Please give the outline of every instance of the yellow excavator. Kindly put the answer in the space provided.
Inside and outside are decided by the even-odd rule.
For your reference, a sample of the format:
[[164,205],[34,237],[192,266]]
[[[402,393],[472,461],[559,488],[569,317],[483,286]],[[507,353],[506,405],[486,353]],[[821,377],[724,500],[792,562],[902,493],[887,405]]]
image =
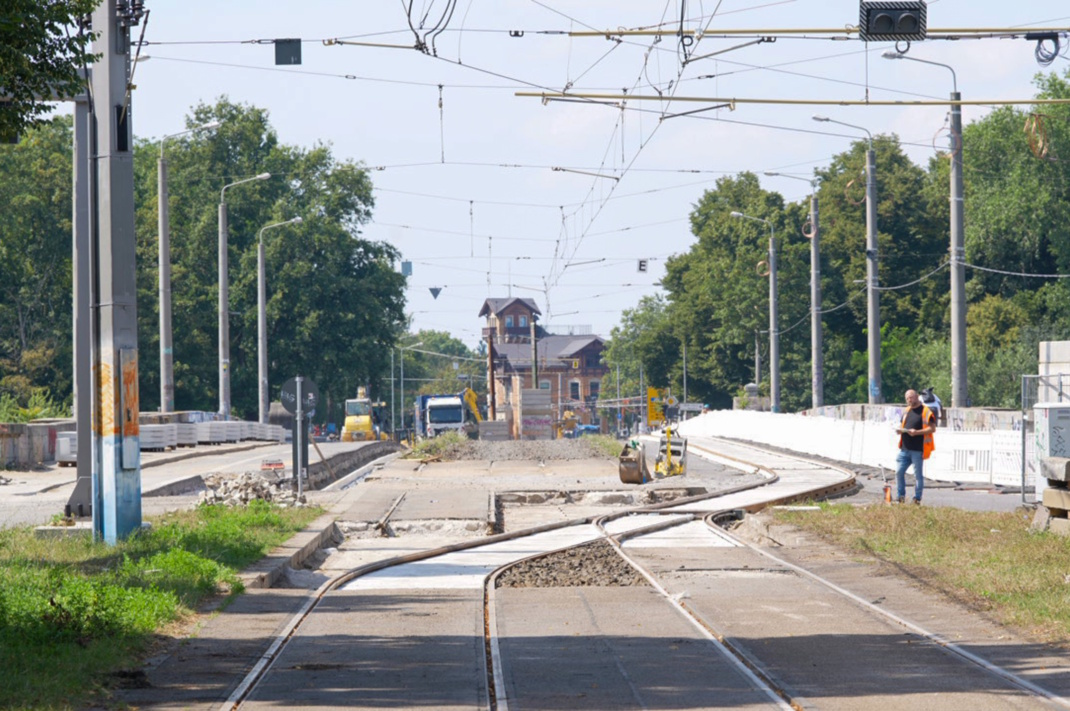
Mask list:
[[382,414],[385,403],[371,401],[363,387],[358,387],[357,398],[345,400],[345,420],[341,440],[347,442],[384,440],[389,439],[389,434],[384,431]]

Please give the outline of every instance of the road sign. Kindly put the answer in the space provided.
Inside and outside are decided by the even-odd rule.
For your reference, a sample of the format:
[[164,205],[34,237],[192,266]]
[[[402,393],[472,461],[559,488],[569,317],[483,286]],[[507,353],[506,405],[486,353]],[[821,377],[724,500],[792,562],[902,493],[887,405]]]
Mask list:
[[[306,416],[311,417],[314,413],[319,399],[318,386],[309,378],[304,378],[302,385],[303,386],[304,402],[303,406]],[[282,385],[280,397],[281,403],[288,412],[296,415],[297,405],[297,390],[295,378],[291,378]]]
[[705,407],[704,403],[681,403],[678,410],[686,412],[702,412]]

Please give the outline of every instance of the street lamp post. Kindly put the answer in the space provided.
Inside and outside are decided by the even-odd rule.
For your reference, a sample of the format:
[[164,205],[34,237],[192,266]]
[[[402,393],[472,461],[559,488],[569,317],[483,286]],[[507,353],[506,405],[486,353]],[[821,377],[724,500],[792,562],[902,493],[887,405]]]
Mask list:
[[201,130],[217,129],[222,123],[215,121],[161,137],[158,164],[158,211],[159,243],[158,266],[159,294],[160,362],[160,412],[167,413],[174,411],[173,350],[172,343],[171,278],[170,251],[168,175],[164,149],[166,140]]
[[265,180],[271,177],[270,173],[265,173],[224,185],[221,190],[218,214],[218,269],[219,291],[218,317],[219,323],[219,382],[220,416],[225,420],[229,420],[231,400],[230,394],[229,329],[228,256],[227,252],[228,236],[227,207],[225,201],[225,191],[234,186],[258,180]]
[[823,329],[821,315],[820,238],[817,188],[819,179],[811,179],[778,172],[765,172],[765,175],[782,177],[805,181],[811,185],[810,215],[811,233],[804,233],[811,241],[811,327],[812,363],[812,407],[816,409],[823,406],[824,373],[823,368]]
[[258,277],[258,369],[259,391],[259,423],[264,424],[268,423],[269,401],[267,351],[266,296],[266,273],[263,234],[266,230],[286,225],[302,223],[302,217],[295,217],[289,220],[267,225],[261,228],[258,233],[258,248],[257,255]]
[[769,322],[770,344],[770,387],[771,411],[775,413],[780,411],[779,331],[778,322],[777,260],[776,255],[775,234],[773,225],[769,220],[750,216],[733,210],[731,217],[745,219],[766,224],[770,230],[768,254],[769,268]]
[[867,320],[868,342],[868,404],[883,404],[881,376],[881,345],[878,278],[877,203],[876,193],[875,154],[873,147],[872,134],[866,128],[820,116],[814,116],[812,120],[833,123],[866,132],[868,140],[866,171],[867,178],[866,191],[866,216],[867,238],[866,254],[867,262]]
[[404,387],[404,352],[407,350],[417,348],[423,345],[422,341],[418,343],[398,348],[400,353],[399,357],[400,361],[400,398],[402,403],[401,410],[401,417],[402,427],[404,430],[404,410],[405,406]]
[[953,89],[950,95],[950,211],[951,333],[952,407],[968,407],[967,355],[966,344],[966,316],[963,211],[964,207],[962,122],[961,113],[961,96],[957,89],[957,78],[954,69],[949,65],[933,61],[911,57],[894,51],[887,51],[882,56],[889,59],[903,59],[946,68],[952,73]]

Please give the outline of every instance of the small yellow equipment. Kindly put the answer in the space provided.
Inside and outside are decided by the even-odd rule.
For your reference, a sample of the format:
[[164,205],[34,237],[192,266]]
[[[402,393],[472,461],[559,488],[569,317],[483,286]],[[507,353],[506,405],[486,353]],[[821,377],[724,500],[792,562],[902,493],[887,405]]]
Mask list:
[[659,449],[655,464],[655,474],[665,477],[685,474],[687,465],[687,439],[675,434],[671,424],[666,426],[665,430],[659,441]]

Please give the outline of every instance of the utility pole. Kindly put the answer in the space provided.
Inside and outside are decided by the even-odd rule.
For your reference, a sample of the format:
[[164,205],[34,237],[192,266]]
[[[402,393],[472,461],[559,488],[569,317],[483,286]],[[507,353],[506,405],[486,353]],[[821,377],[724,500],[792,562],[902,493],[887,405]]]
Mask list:
[[810,215],[811,230],[803,234],[811,241],[811,327],[812,365],[812,407],[816,409],[823,406],[823,340],[821,314],[820,249],[819,241],[820,236],[818,210],[817,179],[810,179],[783,173],[766,171],[764,175],[783,177],[805,181],[811,184]]
[[136,298],[136,246],[134,224],[134,194],[131,109],[128,99],[131,27],[138,24],[145,10],[140,0],[104,0],[92,14],[95,61],[91,81],[95,132],[93,149],[96,214],[91,249],[92,368],[95,375],[92,421],[94,434],[93,519],[94,535],[112,545],[141,527],[141,499]]
[[811,232],[809,236],[811,243],[811,316],[812,374],[812,408],[821,408],[824,403],[823,342],[823,331],[821,313],[822,294],[819,246],[820,234],[817,190],[816,181],[811,197]]
[[963,217],[964,204],[962,119],[961,114],[960,93],[956,90],[951,93],[952,104],[951,111],[951,154],[950,177],[951,188],[950,211],[951,300],[952,384],[952,407],[968,407],[970,403],[968,396],[966,332],[965,263]]
[[875,154],[871,140],[866,155],[866,165],[867,187],[866,194],[867,256],[867,277],[868,293],[867,308],[869,399],[869,404],[883,404],[881,373],[881,343],[878,280],[877,199],[876,195]]
[[875,154],[871,132],[863,127],[821,116],[813,116],[813,120],[820,122],[829,122],[863,131],[867,134],[868,144],[866,155],[866,222],[867,234],[866,253],[867,277],[868,387],[868,404],[883,404],[881,376],[881,345],[878,278],[877,206]]

